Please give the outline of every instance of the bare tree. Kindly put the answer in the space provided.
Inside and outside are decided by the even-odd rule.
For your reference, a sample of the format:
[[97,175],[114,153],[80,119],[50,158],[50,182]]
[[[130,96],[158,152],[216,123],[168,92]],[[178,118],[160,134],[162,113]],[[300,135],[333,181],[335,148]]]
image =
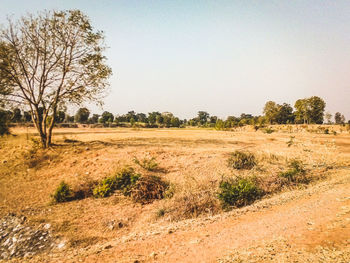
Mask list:
[[105,58],[102,53],[105,49],[103,32],[93,30],[89,20],[80,10],[70,10],[68,11],[49,11],[41,12],[36,15],[28,15],[14,22],[9,18],[7,27],[2,29],[0,33],[0,90],[6,90],[6,100],[27,105],[30,110],[33,122],[39,133],[43,147],[49,147],[51,143],[52,132],[59,108],[68,104],[75,104],[79,105],[84,102],[93,101],[100,103],[108,85],[108,78],[111,74],[111,70],[105,63]]

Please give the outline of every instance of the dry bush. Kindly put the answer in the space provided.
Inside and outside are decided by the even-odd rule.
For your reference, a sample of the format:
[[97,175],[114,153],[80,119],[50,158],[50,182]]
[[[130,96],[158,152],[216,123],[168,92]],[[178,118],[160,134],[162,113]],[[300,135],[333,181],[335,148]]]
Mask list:
[[228,160],[228,165],[230,168],[239,169],[252,169],[256,164],[256,159],[254,154],[249,152],[237,151],[236,151],[232,153]]
[[131,196],[134,201],[137,202],[144,204],[150,203],[157,199],[163,199],[165,195],[166,191],[168,187],[168,183],[164,182],[160,177],[156,176],[144,176],[139,178],[139,179],[134,186],[131,191]]
[[189,184],[185,185],[182,189],[176,189],[178,190],[170,201],[165,209],[166,212],[169,213],[172,219],[177,220],[192,218],[198,217],[199,215],[206,214],[210,214],[210,215],[218,213],[221,209],[220,203],[216,196],[217,182],[215,181],[210,181],[202,182],[194,181]]

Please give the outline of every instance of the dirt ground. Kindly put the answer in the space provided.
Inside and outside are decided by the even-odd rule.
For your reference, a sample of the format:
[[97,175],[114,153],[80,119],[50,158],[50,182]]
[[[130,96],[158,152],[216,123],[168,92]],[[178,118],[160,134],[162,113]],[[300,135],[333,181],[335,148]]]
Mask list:
[[[201,129],[56,129],[54,137],[55,145],[52,149],[36,154],[34,159],[27,158],[35,146],[32,142],[35,130],[16,127],[12,132],[17,135],[0,139],[0,217],[12,213],[26,216],[31,223],[39,225],[50,224],[53,234],[63,245],[58,249],[26,259],[13,259],[12,261],[27,262],[350,262],[350,134],[346,131],[331,134],[320,134],[297,128],[276,127],[276,132],[268,134],[248,128],[232,132]],[[306,186],[283,190],[246,207],[226,212],[219,210],[208,210],[199,215],[190,216],[179,213],[182,204],[179,200],[188,193],[199,193],[209,189],[214,192],[221,177],[235,174],[262,176],[275,175],[284,169],[288,160],[293,158],[301,159],[306,166],[309,173],[323,178]],[[53,205],[50,196],[62,180],[74,186],[86,178],[100,179],[113,173],[121,167],[129,164],[142,174],[151,173],[132,163],[134,158],[155,157],[161,169],[153,173],[176,186],[174,197],[144,205],[135,203],[129,198],[116,194],[108,198],[99,199],[91,198]],[[227,156],[235,150],[248,150],[258,155],[258,167],[250,171],[233,171],[227,167]],[[164,216],[159,216],[159,210],[165,211]]]

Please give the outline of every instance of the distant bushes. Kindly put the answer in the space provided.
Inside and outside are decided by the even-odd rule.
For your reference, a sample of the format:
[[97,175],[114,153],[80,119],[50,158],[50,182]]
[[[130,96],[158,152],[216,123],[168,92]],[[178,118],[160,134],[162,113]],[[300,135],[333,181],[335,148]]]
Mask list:
[[237,170],[244,169],[252,169],[256,164],[256,159],[254,154],[249,152],[237,151],[236,151],[232,153],[228,160],[228,165],[230,168],[239,169]]

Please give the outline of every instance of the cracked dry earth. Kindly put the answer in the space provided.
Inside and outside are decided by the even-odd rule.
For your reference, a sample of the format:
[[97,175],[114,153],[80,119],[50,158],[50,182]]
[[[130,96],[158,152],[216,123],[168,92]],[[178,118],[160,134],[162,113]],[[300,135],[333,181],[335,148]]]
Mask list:
[[115,240],[79,251],[66,251],[65,254],[48,255],[48,257],[33,258],[31,262],[155,262],[281,262],[350,262],[350,177],[349,170],[343,170],[341,174],[331,180],[324,181],[308,188],[284,193],[261,201],[251,206],[208,218],[201,218],[174,223],[162,228],[156,226],[147,233],[137,233],[121,240]]

